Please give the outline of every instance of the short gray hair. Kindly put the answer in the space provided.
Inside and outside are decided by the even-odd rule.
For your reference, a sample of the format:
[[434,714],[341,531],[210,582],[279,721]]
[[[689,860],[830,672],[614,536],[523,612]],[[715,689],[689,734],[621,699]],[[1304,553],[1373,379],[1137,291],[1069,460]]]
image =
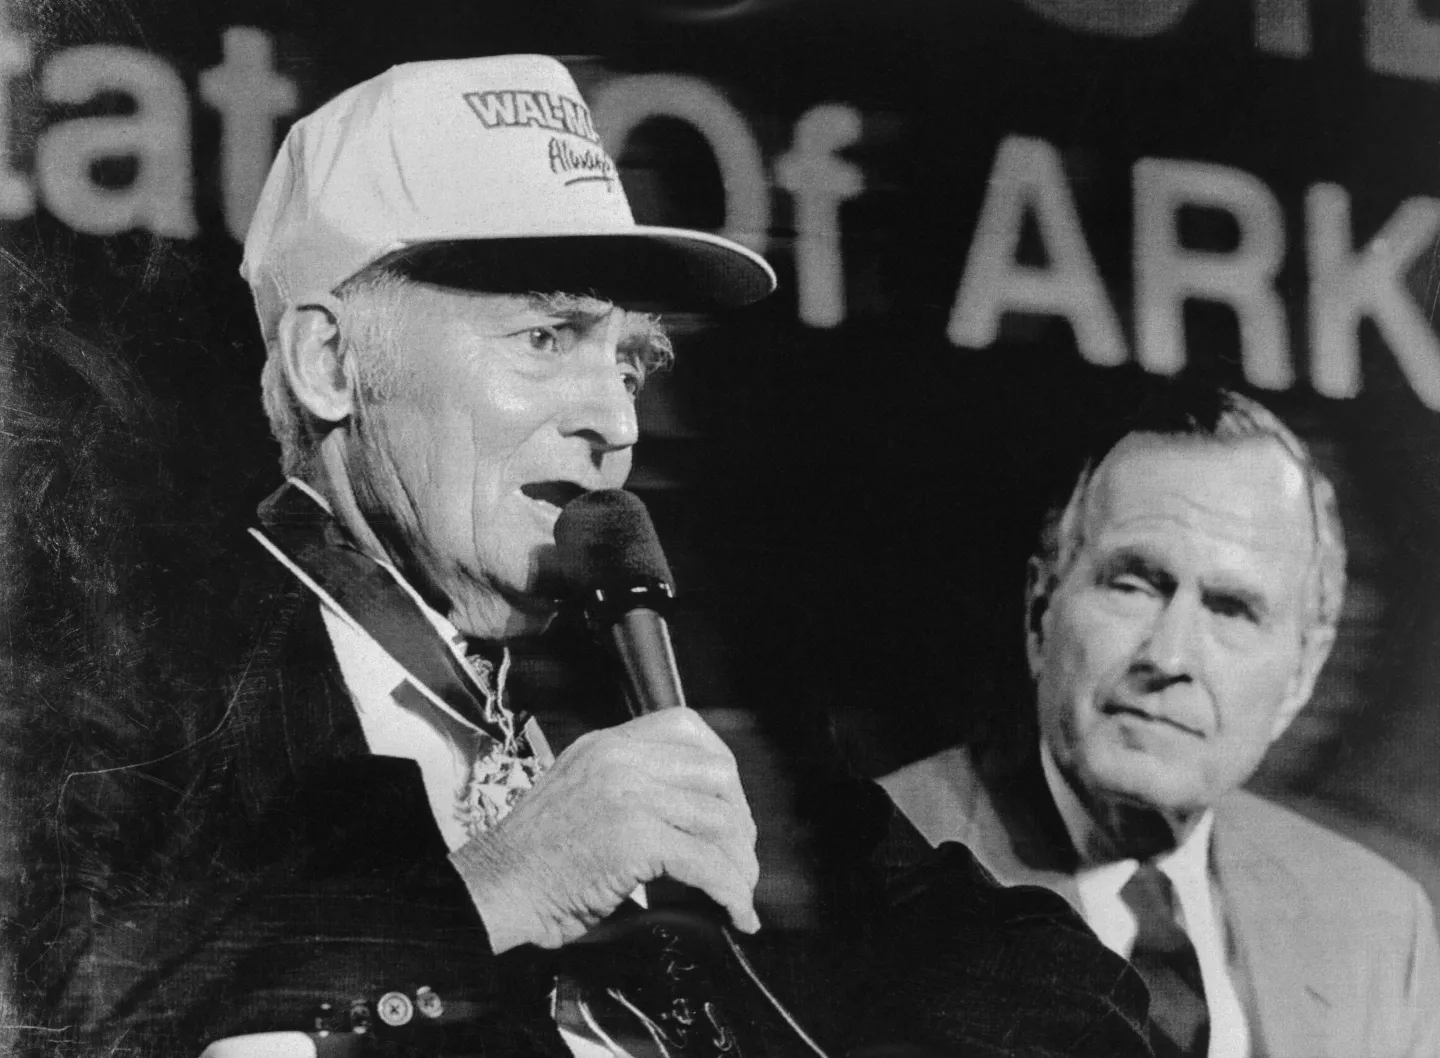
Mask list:
[[1139,434],[1208,440],[1221,444],[1236,444],[1259,440],[1278,443],[1300,470],[1307,486],[1314,536],[1311,572],[1313,591],[1310,629],[1335,627],[1344,601],[1346,552],[1343,526],[1333,485],[1315,462],[1305,443],[1274,414],[1254,400],[1233,391],[1210,387],[1179,385],[1147,404],[1117,433],[1112,433],[1091,451],[1065,503],[1051,507],[1044,520],[1036,556],[1055,579],[1066,575],[1084,543],[1084,515],[1094,481],[1101,464],[1124,438]]
[[[395,270],[379,266],[360,273],[333,291],[342,310],[341,347],[343,355],[354,357],[366,391],[379,392],[393,384],[400,362],[394,333],[407,280]],[[282,472],[288,476],[307,477],[317,437],[311,417],[295,398],[284,373],[278,341],[271,342],[261,378],[262,402],[273,435],[280,447]]]

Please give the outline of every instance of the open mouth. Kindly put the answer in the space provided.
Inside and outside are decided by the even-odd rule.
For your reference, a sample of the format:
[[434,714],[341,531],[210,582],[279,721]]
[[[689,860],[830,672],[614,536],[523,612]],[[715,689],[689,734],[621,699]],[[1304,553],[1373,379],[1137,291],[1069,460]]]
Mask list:
[[519,489],[526,497],[534,501],[552,506],[558,510],[563,508],[572,500],[590,491],[579,485],[566,480],[551,480],[553,481],[534,482],[524,485]]

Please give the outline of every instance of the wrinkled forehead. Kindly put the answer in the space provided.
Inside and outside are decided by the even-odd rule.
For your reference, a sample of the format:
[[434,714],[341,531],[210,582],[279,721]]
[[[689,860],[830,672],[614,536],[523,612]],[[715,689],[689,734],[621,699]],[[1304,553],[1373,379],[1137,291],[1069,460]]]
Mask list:
[[403,283],[404,300],[407,310],[423,313],[439,313],[478,322],[503,321],[519,315],[550,314],[568,319],[600,321],[611,316],[624,317],[626,312],[608,300],[588,295],[556,291],[521,292],[493,291],[454,285],[406,279]]
[[1180,438],[1151,434],[1134,434],[1124,439],[1105,459],[1092,479],[1084,510],[1084,537],[1091,545],[1151,537],[1208,544],[1212,549],[1274,567],[1274,571],[1308,571],[1317,541],[1306,473],[1280,444],[1268,438],[1223,441],[1207,438]]

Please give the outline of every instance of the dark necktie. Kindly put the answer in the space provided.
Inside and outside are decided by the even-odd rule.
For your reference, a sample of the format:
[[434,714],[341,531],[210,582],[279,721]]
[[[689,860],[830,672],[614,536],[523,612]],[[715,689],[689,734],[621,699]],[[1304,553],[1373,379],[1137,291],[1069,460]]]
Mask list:
[[1131,960],[1150,990],[1152,1042],[1157,1058],[1205,1058],[1209,1041],[1209,1019],[1199,962],[1193,945],[1176,920],[1174,890],[1168,877],[1151,863],[1142,863],[1120,894],[1136,916],[1138,929]]

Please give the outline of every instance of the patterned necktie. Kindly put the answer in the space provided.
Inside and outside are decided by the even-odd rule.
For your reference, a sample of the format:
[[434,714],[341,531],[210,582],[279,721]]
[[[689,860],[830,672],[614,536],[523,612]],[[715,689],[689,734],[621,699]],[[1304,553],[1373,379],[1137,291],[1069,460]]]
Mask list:
[[1208,1013],[1199,963],[1193,944],[1176,921],[1174,889],[1168,877],[1152,863],[1142,863],[1120,894],[1136,916],[1138,929],[1131,960],[1150,990],[1152,1042],[1157,1058],[1202,1058],[1207,1053],[1210,1033]]

